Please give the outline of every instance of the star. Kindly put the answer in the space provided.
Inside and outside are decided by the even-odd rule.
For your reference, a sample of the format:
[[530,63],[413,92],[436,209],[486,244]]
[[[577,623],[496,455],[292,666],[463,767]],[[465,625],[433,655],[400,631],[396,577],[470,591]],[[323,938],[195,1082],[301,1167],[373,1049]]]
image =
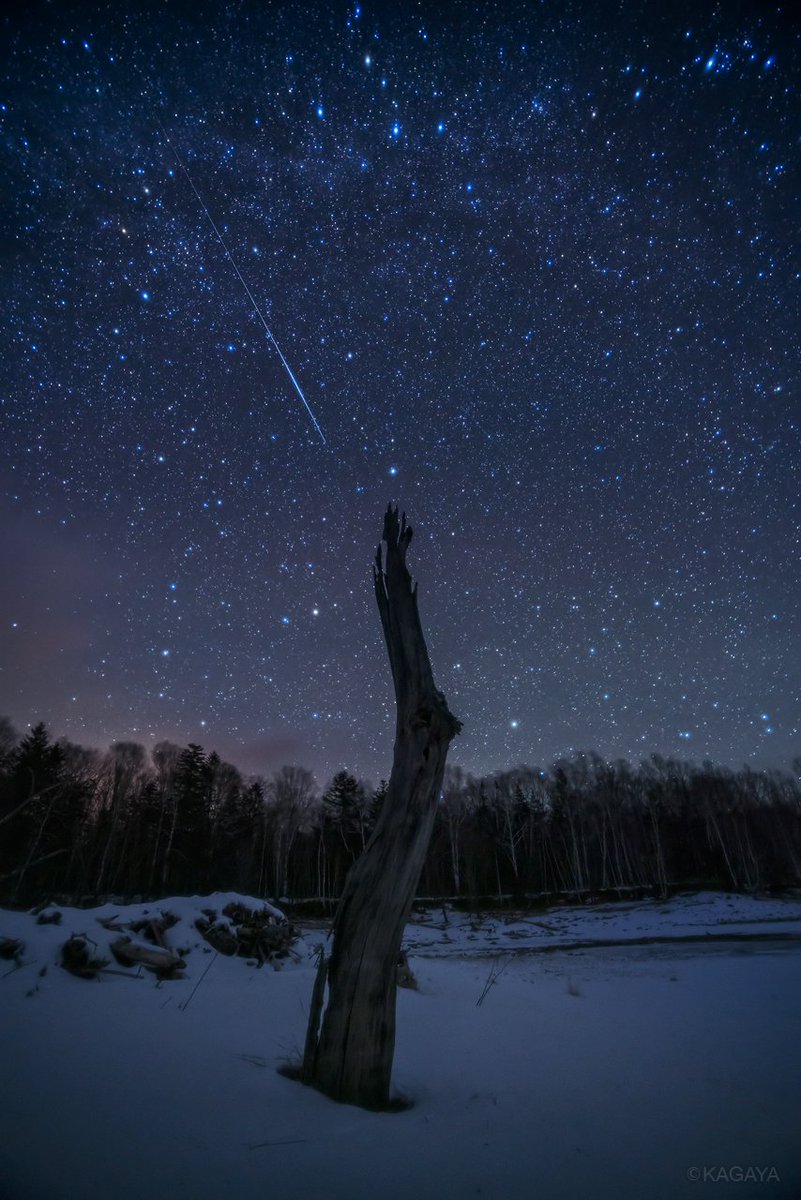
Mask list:
[[292,8],[276,27],[267,7],[232,12],[210,40],[201,16],[166,10],[145,27],[116,10],[77,29],[60,9],[43,24],[23,4],[10,16],[3,70],[8,300],[3,307],[5,431],[0,444],[0,536],[16,599],[2,611],[14,656],[0,676],[0,708],[20,729],[42,717],[56,734],[105,752],[111,741],[214,737],[231,760],[260,770],[257,748],[287,734],[288,755],[327,779],[345,759],[365,779],[387,776],[392,747],[385,664],[370,570],[385,504],[395,498],[416,531],[409,556],[436,682],[465,726],[448,759],[478,778],[516,767],[525,752],[537,771],[581,749],[610,761],[685,754],[730,767],[785,769],[797,753],[797,579],[793,564],[798,428],[794,375],[796,258],[798,33],[777,8],[749,23],[725,4],[694,24],[663,22],[654,6],[633,5],[623,33],[587,4],[571,27],[540,21],[529,6],[503,6],[496,21],[466,11],[455,52],[436,17],[402,22],[377,9],[326,16]]

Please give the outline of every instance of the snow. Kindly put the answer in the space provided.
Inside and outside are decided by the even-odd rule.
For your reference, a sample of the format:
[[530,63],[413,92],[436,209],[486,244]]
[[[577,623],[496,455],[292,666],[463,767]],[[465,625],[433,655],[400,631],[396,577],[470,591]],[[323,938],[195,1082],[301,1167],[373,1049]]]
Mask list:
[[676,896],[662,903],[646,900],[553,908],[543,914],[513,913],[475,916],[471,914],[447,912],[447,922],[439,909],[420,914],[406,941],[416,954],[443,956],[521,950],[550,950],[588,943],[601,944],[616,941],[634,943],[665,938],[746,937],[769,933],[781,935],[801,932],[801,901],[796,898],[757,898],[740,894],[704,893]]
[[[716,1182],[714,1196],[801,1196],[801,1161],[797,1146],[801,1117],[800,942],[774,936],[801,933],[801,900],[709,895],[676,898],[663,906],[645,902],[481,918],[431,909],[408,927],[406,940],[420,990],[399,990],[395,1087],[414,1102],[406,1111],[378,1115],[338,1104],[277,1074],[277,1066],[301,1052],[314,971],[313,954],[325,931],[309,927],[279,971],[206,952],[193,922],[205,907],[221,911],[231,900],[262,908],[249,897],[215,895],[96,910],[62,909],[61,925],[37,925],[31,914],[0,912],[0,934],[26,940],[22,967],[0,963],[0,1058],[4,1079],[0,1185],[2,1200],[75,1200],[152,1198],[315,1200],[489,1197],[493,1200],[599,1198],[672,1200],[707,1193],[687,1172],[695,1168],[776,1168],[771,1183]],[[117,913],[121,923],[163,910],[182,918],[168,933],[171,946],[188,948],[186,979],[160,983],[145,971],[81,981],[58,967],[58,949],[71,933],[88,933],[104,955],[112,937],[95,919]],[[546,954],[539,950],[578,942],[595,944]],[[651,936],[675,940],[646,945],[637,942]]]

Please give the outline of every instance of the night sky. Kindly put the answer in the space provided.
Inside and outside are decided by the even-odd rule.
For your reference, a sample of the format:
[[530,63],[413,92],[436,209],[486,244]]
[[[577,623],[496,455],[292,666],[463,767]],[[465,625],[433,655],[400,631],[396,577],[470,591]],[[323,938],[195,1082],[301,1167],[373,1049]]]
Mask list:
[[[786,766],[801,750],[799,563],[799,363],[801,22],[776,4],[586,3],[341,5],[74,5],[29,1],[2,24],[4,335],[0,453],[2,560],[0,708],[21,729],[38,720],[85,746],[118,740],[200,742],[251,772],[301,762],[324,779],[342,766],[378,781],[390,768],[395,703],[372,588],[371,564],[387,501],[398,501],[416,530],[410,556],[436,680],[465,726],[449,760],[481,773],[586,750],[637,761],[654,753],[737,765]],[[320,425],[319,435],[177,159],[184,163]]]

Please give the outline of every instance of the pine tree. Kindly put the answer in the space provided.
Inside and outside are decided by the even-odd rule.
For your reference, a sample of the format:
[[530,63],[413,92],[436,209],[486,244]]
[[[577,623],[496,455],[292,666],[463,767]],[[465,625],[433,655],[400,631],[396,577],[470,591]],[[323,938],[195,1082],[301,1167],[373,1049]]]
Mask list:
[[328,824],[334,828],[341,837],[344,843],[353,853],[355,848],[354,843],[362,842],[358,849],[363,849],[367,810],[365,786],[346,770],[342,770],[334,776],[322,799],[324,818]]
[[377,821],[387,794],[388,784],[386,780],[382,779],[375,790],[369,803],[368,812],[368,827],[371,832]]
[[181,860],[180,877],[185,888],[207,887],[208,851],[210,835],[210,798],[214,766],[199,744],[190,743],[178,759],[175,784],[177,809],[177,824],[173,851]]

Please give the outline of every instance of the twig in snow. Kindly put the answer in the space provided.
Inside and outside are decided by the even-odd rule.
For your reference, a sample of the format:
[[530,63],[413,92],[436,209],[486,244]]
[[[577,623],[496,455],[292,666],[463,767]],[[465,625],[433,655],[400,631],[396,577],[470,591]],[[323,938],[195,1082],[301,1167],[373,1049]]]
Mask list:
[[246,1147],[250,1150],[267,1147],[306,1143],[307,1139],[303,1138],[285,1139],[266,1141],[261,1143],[251,1144],[246,1144]]
[[475,1005],[480,1006],[490,991],[506,968],[511,960],[511,956],[509,956],[498,966],[498,959],[494,960],[482,991]]
[[261,1056],[246,1054],[240,1054],[239,1058],[244,1061],[256,1066],[266,1068],[268,1064]]
[[214,952],[214,954],[186,1001],[178,1007],[185,1012],[188,1006],[212,965],[218,956],[218,952]]

